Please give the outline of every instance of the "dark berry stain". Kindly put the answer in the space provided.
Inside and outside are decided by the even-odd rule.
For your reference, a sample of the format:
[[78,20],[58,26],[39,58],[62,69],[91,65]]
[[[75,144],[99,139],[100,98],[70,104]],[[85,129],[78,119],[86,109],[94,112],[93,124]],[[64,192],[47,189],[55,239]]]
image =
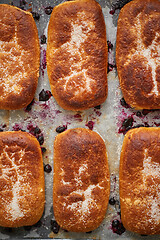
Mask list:
[[43,35],[41,37],[41,44],[45,44],[46,42],[46,37],[47,36]]
[[55,220],[51,220],[51,229],[56,235],[59,231],[60,227],[56,221]]
[[85,232],[88,234],[92,233],[92,231],[88,231],[90,232]]
[[36,12],[32,12],[32,15],[34,19],[38,21],[40,18],[40,14]]
[[74,115],[74,118],[81,118],[81,115],[77,113],[77,114]]
[[113,44],[109,41],[107,41],[108,47],[108,52],[110,52],[110,50],[113,50]]
[[123,123],[122,121],[122,126],[120,127],[118,132],[121,133],[125,134],[126,132],[132,128],[133,124],[133,118],[134,117],[130,116],[126,119],[124,119]]
[[47,15],[50,15],[52,13],[53,7],[49,6],[44,9],[46,10],[44,10]]
[[39,94],[39,101],[48,101],[52,95],[50,91],[48,90],[45,91],[43,88],[42,90]]
[[94,108],[94,112],[95,112],[97,116],[101,116],[102,113],[99,111],[95,109]]
[[90,130],[94,130],[93,129],[95,123],[92,121],[88,121],[88,123],[84,126],[87,126]]
[[122,223],[123,222],[121,222],[118,220],[113,220],[112,223],[112,231],[117,234],[120,235],[125,232],[125,229]]
[[111,70],[112,72],[115,67],[116,69],[116,64],[112,64],[108,63],[108,67],[107,72],[108,74]]
[[59,133],[61,133],[67,129],[67,126],[65,125],[61,126],[60,126],[56,128],[56,132]]
[[50,173],[52,171],[52,167],[48,164],[47,163],[44,167],[44,171],[48,173]]
[[130,108],[130,107],[126,102],[124,98],[121,98],[120,101],[121,105],[126,108]]
[[24,109],[25,111],[26,112],[32,111],[31,110],[34,103],[34,98],[29,105]]
[[115,205],[116,201],[115,201],[114,197],[113,197],[109,199],[109,204],[111,205]]

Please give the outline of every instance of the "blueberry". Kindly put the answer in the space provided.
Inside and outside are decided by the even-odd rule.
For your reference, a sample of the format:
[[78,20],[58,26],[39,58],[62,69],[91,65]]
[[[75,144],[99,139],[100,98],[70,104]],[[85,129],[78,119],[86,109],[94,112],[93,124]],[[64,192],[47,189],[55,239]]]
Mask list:
[[109,199],[109,204],[111,205],[115,205],[116,201],[115,201],[114,197],[113,197]]
[[40,18],[40,14],[36,12],[32,12],[32,15],[35,20],[39,20]]
[[67,129],[67,126],[63,125],[64,126],[60,126],[56,128],[56,132],[59,133],[61,133]]
[[137,111],[136,114],[137,115],[135,116],[142,117],[142,113],[139,111]]
[[41,147],[42,154],[43,153],[47,152],[46,151],[46,148],[45,147]]
[[42,90],[39,94],[39,101],[48,101],[49,99],[52,95],[50,91],[46,90],[46,92],[43,88]]
[[41,131],[37,125],[34,129],[34,133],[37,134],[41,133]]
[[52,171],[52,167],[48,164],[47,163],[44,167],[44,171],[48,173],[50,173]]
[[29,105],[25,108],[26,113],[27,112],[31,111],[32,107],[32,106],[34,103],[34,98]]
[[126,108],[129,108],[129,106],[126,102],[124,98],[121,98],[120,101],[121,105]]
[[37,140],[38,140],[40,144],[41,146],[44,142],[44,138],[43,135],[39,135],[41,136],[38,136]]
[[60,227],[56,221],[55,220],[51,220],[51,229],[56,235],[59,231]]
[[48,16],[49,15],[52,13],[53,7],[49,6],[45,8],[45,12]]
[[112,227],[114,227],[114,228],[119,226],[120,223],[119,220],[113,220],[112,223]]
[[97,106],[93,107],[96,109],[101,109],[101,105],[99,105]]
[[41,37],[41,44],[45,44],[46,42],[46,37],[47,36],[43,35]]

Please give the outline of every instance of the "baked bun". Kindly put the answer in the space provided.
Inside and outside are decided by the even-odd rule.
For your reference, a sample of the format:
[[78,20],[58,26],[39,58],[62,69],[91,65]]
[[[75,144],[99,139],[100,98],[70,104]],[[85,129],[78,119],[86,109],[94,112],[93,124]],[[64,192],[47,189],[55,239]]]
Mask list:
[[119,15],[117,32],[116,53],[116,60],[119,80],[123,95],[127,103],[133,107],[137,109],[160,109],[160,56],[159,52],[160,38],[160,0],[134,0],[125,5],[121,10]]
[[0,132],[0,226],[7,227],[18,227],[23,226],[32,225],[39,221],[42,215],[44,209],[45,197],[44,174],[43,167],[43,163],[40,145],[36,138],[28,133],[19,131],[17,132]]
[[40,50],[38,34],[37,28],[34,20],[31,13],[22,10],[13,6],[5,4],[0,4],[0,50],[1,48],[0,57],[0,109],[12,110],[13,109],[19,109],[27,106],[32,100],[34,96],[36,89],[39,75],[40,55]]
[[86,232],[91,231],[98,227],[102,221],[104,219],[108,203],[110,191],[110,182],[108,164],[106,149],[105,145],[101,137],[95,132],[81,128],[75,128],[77,129],[68,130],[58,135],[55,140],[54,145],[54,171],[53,194],[53,206],[55,218],[59,225],[64,229],[75,232]]
[[152,127],[154,128],[138,128],[130,130],[125,136],[122,148],[120,163],[119,182],[120,180],[120,193],[121,215],[122,222],[124,226],[127,230],[146,235],[156,234],[160,234],[160,128]]
[[78,0],[74,1],[69,1],[61,4],[53,9],[49,23],[48,30],[47,55],[47,68],[52,94],[61,107],[68,110],[84,110],[98,105],[104,102],[107,96],[107,56],[108,52],[107,48],[106,31],[104,19],[100,5],[95,0]]

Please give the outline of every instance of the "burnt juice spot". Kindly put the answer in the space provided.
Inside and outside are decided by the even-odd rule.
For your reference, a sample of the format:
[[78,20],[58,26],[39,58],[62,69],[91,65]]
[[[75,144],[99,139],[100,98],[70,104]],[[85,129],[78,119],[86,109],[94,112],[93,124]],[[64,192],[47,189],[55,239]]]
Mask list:
[[47,163],[44,167],[44,171],[48,173],[50,173],[52,171],[52,167],[48,164]]
[[51,220],[51,229],[56,235],[59,231],[60,227],[56,221],[55,220]]
[[39,94],[39,101],[48,101],[52,95],[50,91],[48,90],[45,91],[43,88],[42,90]]
[[84,126],[87,126],[90,130],[94,130],[93,129],[95,123],[92,121],[88,121],[88,123]]
[[132,128],[133,124],[133,118],[134,117],[130,116],[126,119],[124,119],[123,123],[122,121],[122,126],[119,128],[118,133],[123,133],[124,134],[129,130]]
[[62,125],[64,126],[60,126],[56,128],[56,132],[58,133],[62,133],[63,132],[67,129],[67,125]]
[[52,13],[53,7],[49,6],[44,9],[44,10],[47,15],[50,15]]

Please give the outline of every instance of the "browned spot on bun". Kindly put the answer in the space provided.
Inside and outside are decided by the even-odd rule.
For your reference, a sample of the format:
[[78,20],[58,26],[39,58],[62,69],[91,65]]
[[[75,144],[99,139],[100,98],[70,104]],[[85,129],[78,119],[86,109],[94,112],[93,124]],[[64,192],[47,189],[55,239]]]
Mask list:
[[12,6],[5,4],[0,4],[0,43],[1,47],[0,60],[0,80],[1,78],[0,87],[1,92],[0,99],[0,109],[8,109],[6,110],[19,109],[25,107],[31,102],[34,96],[36,89],[38,81],[39,73],[40,55],[40,51],[38,33],[36,25],[31,13],[22,10]]
[[104,102],[107,96],[107,49],[106,32],[104,19],[100,5],[95,0],[79,0],[77,1],[72,1],[66,2],[55,7],[52,12],[49,24],[48,31],[47,56],[47,69],[52,92],[52,93],[59,105],[65,109],[72,110],[83,110],[100,104]]
[[160,40],[160,1],[156,0],[134,0],[124,6],[121,10],[118,21],[117,37],[116,48],[116,59],[118,74],[119,79],[122,92],[127,103],[133,107],[137,109],[160,109],[160,84],[156,75],[160,64],[159,48]]

